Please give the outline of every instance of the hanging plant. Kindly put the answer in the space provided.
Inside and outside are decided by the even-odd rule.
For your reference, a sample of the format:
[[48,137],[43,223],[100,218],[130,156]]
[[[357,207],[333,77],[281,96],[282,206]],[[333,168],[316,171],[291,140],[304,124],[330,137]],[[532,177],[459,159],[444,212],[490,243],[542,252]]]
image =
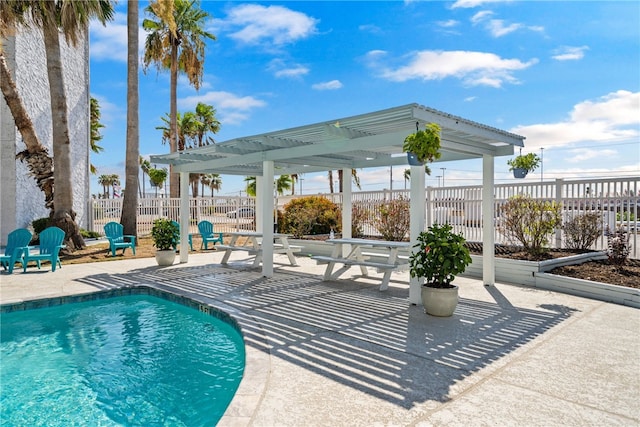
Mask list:
[[418,165],[427,162],[431,162],[440,158],[441,136],[441,127],[436,123],[427,123],[424,130],[418,130],[419,122],[416,122],[416,132],[409,135],[405,138],[402,151],[407,152],[410,165],[416,160]]
[[509,171],[513,171],[514,177],[519,178],[524,178],[528,173],[532,172],[539,167],[541,160],[535,153],[529,153],[525,155],[519,155],[514,158],[507,161],[507,163],[510,167]]

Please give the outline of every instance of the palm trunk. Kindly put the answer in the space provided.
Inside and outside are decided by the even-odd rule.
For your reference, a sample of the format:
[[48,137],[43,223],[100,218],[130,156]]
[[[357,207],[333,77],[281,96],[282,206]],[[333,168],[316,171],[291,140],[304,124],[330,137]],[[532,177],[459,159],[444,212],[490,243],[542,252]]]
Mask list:
[[84,241],[79,232],[79,228],[75,220],[76,214],[73,210],[73,190],[71,178],[71,170],[70,141],[68,128],[67,103],[63,77],[58,28],[54,25],[45,24],[43,28],[46,58],[51,101],[54,166],[54,181],[57,189],[54,193],[54,209],[51,223],[65,231],[65,242],[68,250],[72,251],[77,248],[85,247]]
[[137,188],[139,188],[139,170],[138,165],[139,157],[139,101],[138,78],[138,1],[129,1],[127,5],[127,23],[128,45],[127,74],[127,130],[126,134],[125,187],[121,218],[124,234],[137,236],[137,221],[138,201]]
[[25,108],[19,95],[14,81],[9,71],[4,54],[0,50],[0,86],[5,100],[14,118],[15,124],[22,137],[27,149],[17,154],[15,157],[26,163],[31,175],[35,178],[37,185],[45,196],[45,207],[52,211],[54,195],[53,190],[53,160],[49,155],[47,148],[41,144],[37,136],[32,122]]
[[[172,153],[177,151],[177,90],[178,66],[178,47],[173,43],[171,49],[170,89],[170,152]],[[175,198],[179,197],[179,175],[173,172],[173,165],[170,165],[169,176],[170,174],[170,197]]]

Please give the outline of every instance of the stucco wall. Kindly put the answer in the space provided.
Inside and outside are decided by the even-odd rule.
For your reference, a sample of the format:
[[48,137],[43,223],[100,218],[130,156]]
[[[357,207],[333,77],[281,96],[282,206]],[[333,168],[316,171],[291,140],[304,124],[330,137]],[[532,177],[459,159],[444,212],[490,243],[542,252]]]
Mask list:
[[[70,48],[62,41],[63,68],[68,105],[69,131],[71,142],[72,179],[74,192],[73,207],[77,214],[76,220],[82,228],[87,224],[87,202],[90,196],[89,187],[89,77],[88,38],[82,38],[76,48]],[[51,156],[53,153],[50,102],[44,45],[41,32],[36,31],[22,32],[16,35],[13,41],[15,45],[15,60],[9,63],[10,68],[15,68],[14,78],[24,105],[32,120],[41,143],[47,147]],[[44,195],[38,188],[33,177],[29,176],[26,165],[15,159],[15,178],[11,177],[13,171],[1,171],[0,198],[2,202],[2,242],[5,243],[7,233],[17,227],[28,227],[33,219],[48,216],[48,212],[44,207]],[[2,140],[2,157],[3,165],[10,160],[9,151],[13,156],[26,148],[19,133],[16,130],[14,140],[7,138]],[[2,99],[2,135],[11,134],[7,126],[13,127],[13,118]]]

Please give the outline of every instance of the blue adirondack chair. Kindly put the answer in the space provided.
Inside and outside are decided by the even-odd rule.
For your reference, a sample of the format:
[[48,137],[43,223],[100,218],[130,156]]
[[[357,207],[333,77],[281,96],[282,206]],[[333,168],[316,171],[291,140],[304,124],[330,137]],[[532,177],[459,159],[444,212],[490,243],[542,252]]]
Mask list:
[[104,229],[106,237],[109,241],[112,256],[116,256],[116,250],[120,248],[122,249],[122,254],[125,253],[126,248],[131,248],[134,256],[136,253],[135,245],[136,237],[132,235],[123,235],[123,227],[120,223],[114,222],[110,222],[104,225]]
[[[192,236],[192,234],[188,234],[188,243],[191,251],[193,251]],[[171,222],[179,229],[180,229],[180,224],[177,222],[172,220]],[[180,242],[180,240],[179,240],[174,244],[173,249],[176,250]]]
[[8,270],[8,273],[12,273],[16,262],[20,262],[24,269],[25,262],[23,257],[25,252],[29,250],[28,245],[32,238],[32,235],[30,231],[24,228],[19,228],[8,234],[7,244],[4,255],[0,255],[0,262],[5,270]]
[[198,228],[200,233],[202,237],[202,241],[201,248],[208,249],[208,244],[212,243],[215,248],[216,241],[223,245],[223,237],[221,232],[213,232],[213,225],[210,221],[203,220],[198,223]]
[[52,273],[56,270],[56,266],[62,267],[59,256],[60,249],[64,248],[63,242],[66,233],[61,229],[57,227],[48,227],[39,234],[39,253],[35,254],[31,254],[28,250],[25,253],[23,265],[23,271],[26,272],[29,261],[36,261],[39,270],[41,266],[41,261],[47,260],[51,262]]

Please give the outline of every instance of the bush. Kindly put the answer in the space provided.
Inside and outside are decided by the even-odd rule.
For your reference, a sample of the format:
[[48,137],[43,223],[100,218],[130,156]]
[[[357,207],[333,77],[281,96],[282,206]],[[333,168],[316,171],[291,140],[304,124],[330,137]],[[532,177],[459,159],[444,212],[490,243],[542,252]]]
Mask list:
[[554,202],[533,199],[528,196],[519,196],[511,197],[504,206],[502,210],[504,217],[503,222],[500,228],[507,238],[511,240],[520,242],[526,252],[535,257],[538,257],[547,251],[548,239],[554,231],[556,227],[561,226],[560,205]]
[[368,217],[369,213],[367,209],[365,203],[357,202],[352,205],[352,226],[351,224],[352,232],[352,237],[356,238],[360,238],[364,236],[364,224]]
[[50,225],[50,221],[49,217],[43,217],[45,218],[41,218],[33,220],[32,223],[33,230],[35,234],[39,234]]
[[403,241],[410,228],[410,202],[402,196],[381,205],[379,209],[379,215],[373,221],[373,225],[382,236],[384,240],[395,241]]
[[296,238],[300,238],[306,235],[329,234],[332,229],[336,232],[340,232],[340,209],[336,204],[324,197],[318,196],[309,196],[295,199],[285,205],[280,230],[284,233],[290,233]]
[[80,234],[81,234],[83,238],[98,238],[102,235],[99,233],[94,231],[90,231],[85,229],[80,229]]
[[601,225],[602,215],[596,212],[591,212],[579,215],[566,222],[563,226],[565,234],[565,247],[569,249],[586,250],[592,246],[600,235],[602,231]]
[[607,254],[610,264],[614,265],[617,269],[621,269],[625,265],[630,253],[630,235],[624,229],[620,228],[613,232],[607,229],[607,236],[608,240],[607,249]]

